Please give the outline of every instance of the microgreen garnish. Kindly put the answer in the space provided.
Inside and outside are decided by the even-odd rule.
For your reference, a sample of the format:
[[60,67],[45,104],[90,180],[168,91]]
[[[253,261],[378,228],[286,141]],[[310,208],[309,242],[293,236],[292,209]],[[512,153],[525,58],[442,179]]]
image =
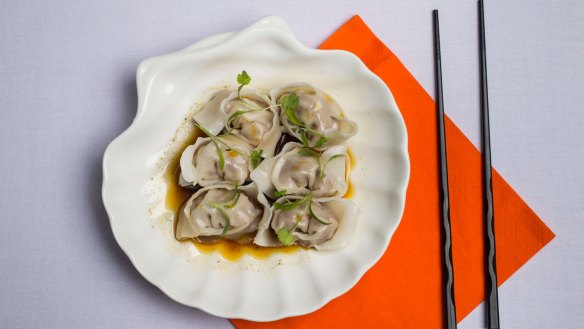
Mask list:
[[250,84],[251,80],[251,78],[245,70],[243,70],[239,75],[238,73],[236,80],[239,85],[240,85],[239,90],[244,86]]
[[194,122],[195,126],[198,128],[206,135],[211,139],[211,141],[217,150],[217,155],[219,158],[219,169],[224,171],[225,167],[225,156],[223,155],[223,151],[219,145],[219,143],[226,147],[226,151],[230,150],[240,155],[242,153],[233,148],[226,143],[217,137],[228,135],[231,133],[226,133],[220,136],[216,136],[202,126],[196,122]]
[[260,111],[265,110],[271,108],[269,107],[265,108],[258,108],[253,110],[249,110],[245,111],[246,110],[240,110],[235,112],[228,118],[226,126],[230,127],[239,117],[245,114]]
[[291,232],[284,227],[283,227],[277,232],[278,238],[278,240],[285,246],[291,246],[294,242],[294,237]]
[[311,148],[310,148],[302,147],[304,148],[300,148],[297,153],[300,155],[304,156],[308,156],[316,158],[320,158],[321,154],[317,151]]
[[292,233],[292,232],[299,224],[302,219],[303,214],[300,217],[299,215],[297,220],[292,228],[288,230],[286,227],[282,227],[277,233],[279,241],[286,246],[289,246],[293,244],[295,239]]
[[222,151],[217,142],[213,139],[211,139],[216,148],[217,153],[219,158],[219,166],[220,170],[224,170],[225,164],[225,159]]
[[314,136],[318,136],[319,138],[314,146],[319,147],[324,145],[328,140],[322,133],[306,126],[306,124],[299,119],[294,112],[299,105],[299,97],[294,93],[283,95],[280,100],[280,104],[284,113],[289,121],[293,124],[299,127],[301,131],[300,136],[302,142],[305,146],[309,146],[309,140],[307,134],[308,133]]
[[210,206],[218,210],[224,219],[225,223],[224,228],[221,234],[221,238],[228,232],[231,226],[229,216],[225,210],[225,209],[229,209],[234,207],[237,203],[241,194],[238,183],[236,183],[232,198],[228,201],[224,203],[220,203],[212,201],[207,202],[209,206]]
[[316,215],[312,208],[312,202],[310,202],[309,205],[309,211],[311,216],[320,223],[324,225],[328,225],[332,224],[330,222],[326,222],[324,221]]
[[[316,215],[312,208],[313,198],[312,192],[310,192],[302,198],[295,201],[291,201],[286,199],[286,203],[280,203],[276,202],[273,204],[274,208],[284,211],[292,210],[306,203],[304,210],[297,216],[298,219],[295,224],[291,229],[281,228],[277,233],[279,241],[286,246],[291,246],[294,242],[294,237],[291,232],[298,226],[303,217],[306,213],[308,211],[311,217],[320,223],[324,225],[330,225],[330,222],[326,222]],[[274,193],[275,195],[285,193],[285,191],[281,191]]]
[[241,92],[244,86],[251,84],[251,78],[247,72],[244,69],[239,75],[238,73],[236,80],[239,85],[237,91],[237,96],[240,103],[251,110],[241,110],[237,111],[230,116],[227,121],[226,125],[228,129],[234,121],[242,115],[249,113],[254,112],[271,109],[271,105],[265,108],[261,108],[253,104],[248,102],[245,98],[241,96]]
[[[219,143],[223,144],[229,148],[229,146],[224,142],[219,139],[215,135],[211,134],[208,130],[203,127],[196,122],[194,122],[195,126],[197,127],[210,138],[212,142],[216,148],[217,154],[219,158],[219,166],[220,170],[224,170],[225,164],[225,159],[222,151],[219,145]],[[238,152],[234,150],[237,154]]]
[[324,145],[328,140],[324,135],[322,136],[320,136],[320,137],[317,141],[315,145],[316,147],[320,147]]
[[309,147],[310,142],[306,134],[306,131],[304,130],[302,130],[300,136],[300,138],[302,143],[305,147]]
[[287,191],[285,190],[281,190],[283,191],[278,191],[274,192],[274,197],[279,198],[286,195],[287,193]]
[[[322,180],[322,175],[323,169],[322,160],[321,158],[322,154],[318,151],[312,148],[307,147],[303,147],[299,149],[298,148],[297,154],[304,156],[313,157],[318,163],[318,167],[320,174],[320,180]],[[316,181],[313,183],[316,184]],[[312,189],[314,186],[313,184]]]
[[320,170],[320,177],[319,177],[321,181],[323,180],[324,172],[328,164],[333,160],[339,158],[347,156],[344,154],[337,154],[335,155],[334,155],[327,160]]
[[299,98],[295,93],[291,93],[291,94],[284,95],[280,100],[280,102],[282,106],[285,111],[293,111],[298,107],[299,103]]
[[305,127],[304,123],[297,118],[294,111],[299,105],[299,100],[298,96],[294,93],[283,96],[280,100],[281,106],[289,121],[293,124],[300,127]]
[[310,211],[311,216],[318,220],[320,222],[327,225],[331,223],[326,223],[318,218],[313,213],[312,209],[313,196],[310,191],[307,195],[302,198],[295,201],[288,200],[284,203],[280,203],[276,202],[273,204],[274,208],[285,211],[291,210],[296,208],[306,203],[306,209],[302,212],[301,216],[303,216],[307,209]]
[[[236,80],[239,85],[237,91],[237,96],[240,102],[244,105],[252,110],[256,110],[258,108],[251,104],[246,101],[241,95],[241,90],[242,90],[244,86],[249,85],[251,81],[251,78],[248,73],[244,70],[239,74],[238,73]],[[231,120],[231,117],[228,119]]]
[[238,189],[236,189],[234,193],[234,197],[232,198],[231,202],[225,205],[225,208],[230,209],[234,207],[237,203],[240,197],[241,193],[242,192]]
[[222,209],[219,209],[219,210],[223,217],[225,221],[225,225],[223,230],[221,234],[221,238],[222,237],[229,231],[231,225],[230,223],[230,219],[226,212]]
[[230,223],[230,219],[228,215],[223,208],[219,206],[219,204],[213,202],[209,202],[209,205],[216,209],[220,212],[223,217],[225,221],[225,223],[221,236],[222,238],[229,230],[231,225]]
[[263,151],[262,149],[257,149],[259,150],[253,150],[250,156],[251,162],[254,169],[261,163],[262,159],[262,155]]
[[309,194],[304,197],[300,199],[298,199],[294,201],[288,200],[284,203],[280,203],[276,202],[273,204],[274,208],[285,211],[291,210],[296,208],[305,203],[310,197],[311,199],[311,194]]

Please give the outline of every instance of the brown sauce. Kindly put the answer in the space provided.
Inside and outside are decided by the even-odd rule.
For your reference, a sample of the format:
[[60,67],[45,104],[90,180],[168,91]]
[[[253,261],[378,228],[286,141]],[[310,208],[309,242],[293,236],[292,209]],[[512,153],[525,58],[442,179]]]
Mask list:
[[[191,243],[201,252],[206,254],[217,253],[226,260],[231,261],[236,261],[245,255],[249,255],[254,258],[259,259],[266,259],[274,254],[279,253],[290,254],[302,248],[297,246],[283,247],[263,247],[252,244],[252,237],[243,237],[239,242],[222,239],[214,243],[203,243],[192,240],[184,241],[179,241],[183,243]],[[171,160],[166,170],[165,175],[168,187],[165,202],[167,208],[172,211],[175,215],[174,229],[176,229],[180,211],[182,206],[194,192],[192,190],[181,187],[178,183],[180,172],[180,157],[185,148],[195,143],[196,139],[203,135],[199,130],[195,130],[192,135],[183,142],[175,155]],[[344,198],[350,198],[354,195],[354,190],[350,181],[349,182],[348,190]],[[349,150],[350,163],[352,168],[354,165],[354,157]]]
[[348,186],[347,191],[343,197],[343,198],[350,199],[354,197],[355,191],[353,184],[351,182],[349,175],[350,171],[355,167],[356,163],[356,158],[353,153],[350,149],[346,149],[349,157],[349,167],[347,171],[348,182]]

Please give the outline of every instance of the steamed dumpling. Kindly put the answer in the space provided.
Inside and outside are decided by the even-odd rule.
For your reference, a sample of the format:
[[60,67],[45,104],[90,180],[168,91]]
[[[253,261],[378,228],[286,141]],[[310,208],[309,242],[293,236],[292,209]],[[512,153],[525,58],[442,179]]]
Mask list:
[[194,114],[193,118],[196,123],[203,127],[207,130],[214,135],[218,135],[224,127],[223,116],[221,109],[222,102],[231,95],[233,91],[231,90],[222,90],[214,95],[198,112]]
[[348,187],[347,176],[347,167],[349,159],[346,146],[342,145],[337,145],[323,152],[319,158],[303,154],[301,150],[307,150],[299,143],[288,143],[276,157],[264,160],[251,174],[252,180],[258,184],[258,188],[272,199],[275,191],[284,191],[288,194],[305,195],[311,191],[315,198],[330,198],[343,196],[346,192]]
[[278,232],[280,229],[285,228],[293,233],[296,239],[297,244],[308,247],[320,244],[332,238],[336,231],[338,226],[338,220],[329,209],[316,202],[312,202],[312,209],[316,216],[329,225],[325,224],[313,218],[311,214],[302,206],[286,211],[275,209],[273,214],[273,218],[270,227],[274,232]]
[[240,94],[245,103],[239,100],[237,91],[229,90],[225,90],[218,93],[197,113],[193,117],[196,123],[208,130],[211,134],[216,135],[223,131],[227,131],[242,139],[256,149],[262,150],[262,157],[270,157],[274,155],[274,150],[282,132],[277,107],[266,94],[262,94],[252,89],[245,89]]
[[[357,133],[358,129],[356,123],[344,117],[340,106],[334,99],[322,91],[308,84],[302,83],[298,83],[275,89],[270,92],[271,99],[278,104],[281,104],[282,97],[294,93],[299,97],[299,104],[294,111],[295,116],[303,123],[305,127],[319,133],[328,140],[322,147],[327,147],[342,143]],[[280,110],[280,119],[284,127],[284,131],[292,135],[300,140],[304,129],[291,123],[286,115]],[[309,139],[310,145],[314,147],[317,143],[321,136],[306,131],[306,135]]]
[[237,189],[233,186],[225,185],[220,185],[203,188],[194,194],[185,204],[181,210],[176,229],[176,236],[178,240],[191,239],[204,242],[211,242],[221,237],[234,240],[247,233],[256,232],[258,224],[261,220],[270,218],[271,212],[263,195],[258,196],[257,188],[254,183]]
[[[221,183],[237,183],[242,186],[248,180],[251,169],[250,157],[253,147],[235,136],[231,135],[224,136],[216,137],[219,141],[216,146],[209,137],[205,138],[198,138],[195,144],[187,147],[182,154],[180,159],[181,175],[180,184],[183,186],[196,186],[197,184],[203,187]],[[220,168],[220,159],[217,150],[218,145],[224,158],[224,169]]]
[[[260,246],[270,247],[283,245],[278,239],[278,232],[283,228],[289,231],[294,238],[293,244],[324,250],[338,249],[351,244],[356,233],[359,209],[352,201],[344,199],[337,199],[325,202],[313,201],[311,206],[314,213],[322,222],[314,218],[307,209],[308,204],[303,204],[291,210],[272,209],[273,213],[271,219],[267,220],[263,219],[259,224],[254,243]],[[284,197],[275,201],[282,203],[286,201]],[[287,197],[294,201],[300,197]]]
[[[281,128],[279,123],[279,119],[275,104],[265,95],[260,94],[254,91],[245,91],[240,94],[246,103],[242,103],[237,96],[237,92],[234,92],[222,102],[221,108],[224,115],[224,120],[226,129],[262,151],[263,157],[269,157],[273,156],[276,145],[281,135]],[[236,113],[244,113],[239,115]]]

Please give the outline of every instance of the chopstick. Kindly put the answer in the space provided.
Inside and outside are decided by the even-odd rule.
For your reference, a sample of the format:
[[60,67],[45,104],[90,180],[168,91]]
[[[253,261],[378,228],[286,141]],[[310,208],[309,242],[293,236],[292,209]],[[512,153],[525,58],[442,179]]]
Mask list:
[[438,10],[434,10],[433,13],[435,65],[436,101],[439,147],[440,190],[441,212],[442,264],[443,309],[444,311],[444,328],[453,329],[457,328],[454,290],[454,279],[452,255],[452,244],[450,222],[450,212],[446,147],[444,115],[443,92],[440,47],[439,23]]
[[485,268],[486,310],[487,328],[492,329],[499,328],[499,313],[496,262],[495,233],[494,230],[494,212],[492,182],[490,134],[488,94],[487,74],[486,51],[484,11],[484,5],[483,0],[478,0],[479,24],[480,54],[481,76],[481,103],[482,125],[483,182],[485,206],[484,213],[485,237],[485,257],[486,261]]

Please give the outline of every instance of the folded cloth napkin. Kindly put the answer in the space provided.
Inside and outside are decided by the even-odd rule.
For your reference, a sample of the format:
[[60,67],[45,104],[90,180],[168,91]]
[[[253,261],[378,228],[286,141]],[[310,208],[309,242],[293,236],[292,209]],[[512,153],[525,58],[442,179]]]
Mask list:
[[[259,328],[413,328],[440,328],[442,324],[442,307],[440,241],[437,137],[435,104],[433,100],[397,58],[372,32],[359,17],[355,16],[334,33],[320,48],[325,49],[342,49],[354,53],[376,74],[384,81],[392,92],[405,121],[408,132],[411,173],[403,218],[384,256],[360,281],[353,289],[311,314],[265,323],[258,323],[241,320],[232,320],[238,329]],[[483,213],[480,153],[454,124],[447,118],[446,125],[450,187],[456,308],[458,322],[470,313],[484,298]],[[500,285],[550,241],[555,236],[510,186],[494,171],[493,175],[498,278]]]

